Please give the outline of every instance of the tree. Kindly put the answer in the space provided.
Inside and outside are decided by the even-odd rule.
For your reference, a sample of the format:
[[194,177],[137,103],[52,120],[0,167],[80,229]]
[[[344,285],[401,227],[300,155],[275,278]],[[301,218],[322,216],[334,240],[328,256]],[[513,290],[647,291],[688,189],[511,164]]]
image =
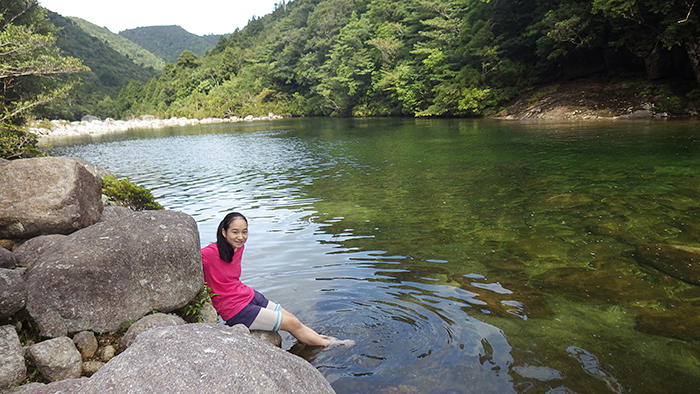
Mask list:
[[38,154],[36,147],[36,139],[19,128],[24,122],[24,115],[37,106],[46,104],[64,95],[73,88],[75,84],[61,82],[60,76],[89,70],[78,59],[62,56],[54,45],[55,39],[51,25],[47,23],[45,10],[39,7],[36,0],[4,0],[0,13],[0,157],[11,158],[20,158]]

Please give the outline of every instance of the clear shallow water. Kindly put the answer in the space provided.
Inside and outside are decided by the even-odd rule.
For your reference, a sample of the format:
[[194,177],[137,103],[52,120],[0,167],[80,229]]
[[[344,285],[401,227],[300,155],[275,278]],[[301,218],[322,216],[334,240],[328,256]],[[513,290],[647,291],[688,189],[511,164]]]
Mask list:
[[188,127],[51,141],[53,155],[79,156],[151,189],[165,208],[183,211],[197,219],[203,246],[213,241],[217,224],[229,210],[240,210],[250,219],[250,235],[244,260],[244,281],[279,302],[313,328],[330,335],[358,340],[356,347],[319,350],[300,347],[286,337],[283,346],[313,362],[339,393],[607,393],[693,393],[700,384],[699,342],[700,290],[638,263],[634,253],[636,245],[655,242],[699,246],[700,130],[697,123],[520,123],[495,121],[390,119],[353,120],[301,119],[262,123]]

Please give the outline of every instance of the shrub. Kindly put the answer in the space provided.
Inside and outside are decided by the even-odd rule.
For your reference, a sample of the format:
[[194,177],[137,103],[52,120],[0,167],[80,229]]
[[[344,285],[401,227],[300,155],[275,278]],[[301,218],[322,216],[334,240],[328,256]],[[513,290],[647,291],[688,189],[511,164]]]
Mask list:
[[35,134],[25,131],[21,127],[3,123],[0,127],[0,158],[9,159],[17,159],[41,156],[45,155],[42,151],[38,149],[37,144],[38,140]]
[[165,208],[157,202],[149,189],[137,185],[131,182],[128,178],[118,179],[116,175],[107,175],[102,177],[102,193],[106,195],[109,199],[118,205],[130,208],[137,211],[146,210],[161,210]]

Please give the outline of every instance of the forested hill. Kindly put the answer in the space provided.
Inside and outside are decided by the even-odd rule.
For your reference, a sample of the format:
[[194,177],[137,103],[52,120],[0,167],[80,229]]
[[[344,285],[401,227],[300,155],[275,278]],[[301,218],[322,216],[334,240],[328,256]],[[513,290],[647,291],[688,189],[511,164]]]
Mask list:
[[513,0],[295,0],[261,18],[251,20],[245,28],[221,39],[208,55],[200,59],[187,54],[176,65],[166,66],[158,82],[146,85],[131,84],[122,91],[119,102],[123,115],[149,113],[160,116],[191,116],[195,117],[258,114],[366,116],[404,115],[415,116],[481,116],[493,113],[520,92],[534,85],[594,76],[602,79],[674,80],[683,97],[700,98],[698,83],[700,79],[700,10],[682,0],[642,0],[621,2],[616,0],[562,0],[557,2]]
[[199,36],[188,32],[179,26],[151,26],[149,27],[142,27],[121,31],[119,35],[126,38],[165,60],[172,63],[176,62],[178,57],[184,50],[188,50],[199,56],[203,55],[208,51],[212,49],[218,41],[220,36],[216,35]]
[[39,116],[54,119],[80,119],[83,115],[90,114],[99,108],[104,107],[101,111],[105,116],[116,116],[111,98],[116,98],[123,86],[132,81],[145,82],[160,74],[156,70],[139,66],[130,59],[117,52],[99,39],[88,34],[79,27],[73,21],[48,10],[47,14],[51,23],[58,28],[56,44],[63,54],[80,59],[90,70],[71,77],[81,81],[81,86],[71,92],[69,99],[55,102],[36,111]]
[[92,23],[77,17],[67,17],[74,22],[83,30],[90,35],[99,39],[121,54],[132,60],[136,63],[145,67],[150,67],[157,70],[161,70],[165,63],[165,61],[152,53],[146,50],[130,40],[115,33],[106,28],[98,26]]

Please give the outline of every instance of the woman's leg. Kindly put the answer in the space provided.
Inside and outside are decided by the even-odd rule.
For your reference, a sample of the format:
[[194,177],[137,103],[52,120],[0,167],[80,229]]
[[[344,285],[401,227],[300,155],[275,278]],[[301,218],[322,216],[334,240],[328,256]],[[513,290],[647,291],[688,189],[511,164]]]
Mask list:
[[335,338],[327,337],[319,335],[317,332],[301,323],[298,318],[283,308],[281,309],[283,316],[280,329],[288,332],[293,335],[296,339],[305,344],[312,346],[317,346],[326,347],[330,345]]

